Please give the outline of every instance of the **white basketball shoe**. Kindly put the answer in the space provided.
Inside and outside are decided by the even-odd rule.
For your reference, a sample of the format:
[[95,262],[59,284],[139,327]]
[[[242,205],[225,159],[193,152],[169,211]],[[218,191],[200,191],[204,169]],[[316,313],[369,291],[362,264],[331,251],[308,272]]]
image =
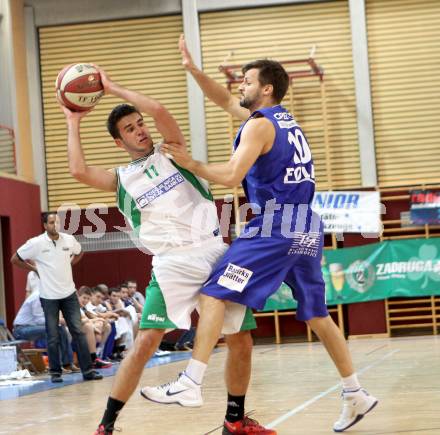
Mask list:
[[358,422],[370,411],[377,405],[378,401],[375,397],[369,395],[365,389],[361,388],[355,391],[342,392],[343,406],[342,412],[338,420],[334,423],[333,430],[336,432],[342,432],[349,428]]
[[177,380],[155,387],[143,387],[140,392],[143,397],[147,399],[155,402],[168,404],[173,403],[177,403],[183,406],[190,407],[199,407],[203,405],[203,401],[201,391],[201,386],[196,383],[183,372],[178,375]]

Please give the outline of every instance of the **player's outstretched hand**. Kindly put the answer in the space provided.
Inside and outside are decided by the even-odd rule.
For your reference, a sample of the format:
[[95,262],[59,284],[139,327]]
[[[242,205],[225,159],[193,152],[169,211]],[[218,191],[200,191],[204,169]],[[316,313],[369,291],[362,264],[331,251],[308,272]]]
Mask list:
[[104,93],[107,95],[112,93],[111,88],[112,85],[114,84],[104,69],[95,64],[90,65],[94,66],[99,73],[100,74],[101,82],[104,88]]
[[165,143],[161,145],[160,151],[169,157],[170,156],[177,164],[186,169],[191,170],[195,162],[192,158],[187,149],[186,144],[182,144],[172,142],[168,143]]
[[179,44],[179,50],[181,51],[182,59],[182,64],[186,70],[189,70],[195,67],[195,65],[191,55],[186,45],[185,39],[183,34],[180,35]]

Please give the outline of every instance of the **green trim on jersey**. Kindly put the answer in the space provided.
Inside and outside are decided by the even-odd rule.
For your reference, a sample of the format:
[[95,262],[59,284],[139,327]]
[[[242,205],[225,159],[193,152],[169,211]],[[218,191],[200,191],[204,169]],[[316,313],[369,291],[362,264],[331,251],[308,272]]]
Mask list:
[[131,166],[136,164],[142,161],[147,160],[150,156],[154,154],[154,147],[150,152],[146,154],[146,155],[139,158],[131,161],[127,166]]
[[174,160],[170,159],[172,163],[186,179],[187,181],[191,183],[196,190],[206,199],[212,201],[214,201],[211,191],[208,189],[207,191],[205,188],[197,177],[191,172],[179,166]]
[[[118,186],[117,191],[117,197],[118,207],[122,214],[132,221],[133,229],[136,230],[141,224],[141,214],[137,207],[135,202],[129,193],[128,193],[120,182],[119,173],[120,170],[116,169]],[[126,206],[129,201],[129,210],[126,209]]]

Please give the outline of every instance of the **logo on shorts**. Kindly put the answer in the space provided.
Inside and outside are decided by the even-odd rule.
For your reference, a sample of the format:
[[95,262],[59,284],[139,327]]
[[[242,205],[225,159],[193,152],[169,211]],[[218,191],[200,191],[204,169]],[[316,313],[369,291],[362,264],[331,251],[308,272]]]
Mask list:
[[292,254],[301,255],[305,255],[313,257],[316,257],[318,254],[320,246],[320,240],[321,236],[319,232],[310,232],[306,233],[300,232],[294,232],[292,244],[288,252],[288,255],[294,255]]
[[165,318],[157,315],[158,314],[149,314],[147,318],[147,320],[157,322],[165,322]]
[[222,276],[220,276],[217,282],[220,285],[234,291],[242,292],[250,279],[253,273],[252,271],[233,264],[229,263],[224,272]]

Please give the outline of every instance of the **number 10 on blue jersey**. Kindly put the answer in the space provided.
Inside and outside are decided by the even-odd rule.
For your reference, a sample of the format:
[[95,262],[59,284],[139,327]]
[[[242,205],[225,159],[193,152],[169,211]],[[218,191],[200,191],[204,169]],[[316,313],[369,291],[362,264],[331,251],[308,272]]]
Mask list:
[[286,173],[284,179],[284,184],[293,184],[300,183],[304,181],[309,181],[314,182],[315,175],[314,172],[314,166],[312,159],[310,148],[302,131],[299,127],[293,127],[288,133],[288,143],[294,146],[294,151],[293,160],[294,166],[286,168]]

